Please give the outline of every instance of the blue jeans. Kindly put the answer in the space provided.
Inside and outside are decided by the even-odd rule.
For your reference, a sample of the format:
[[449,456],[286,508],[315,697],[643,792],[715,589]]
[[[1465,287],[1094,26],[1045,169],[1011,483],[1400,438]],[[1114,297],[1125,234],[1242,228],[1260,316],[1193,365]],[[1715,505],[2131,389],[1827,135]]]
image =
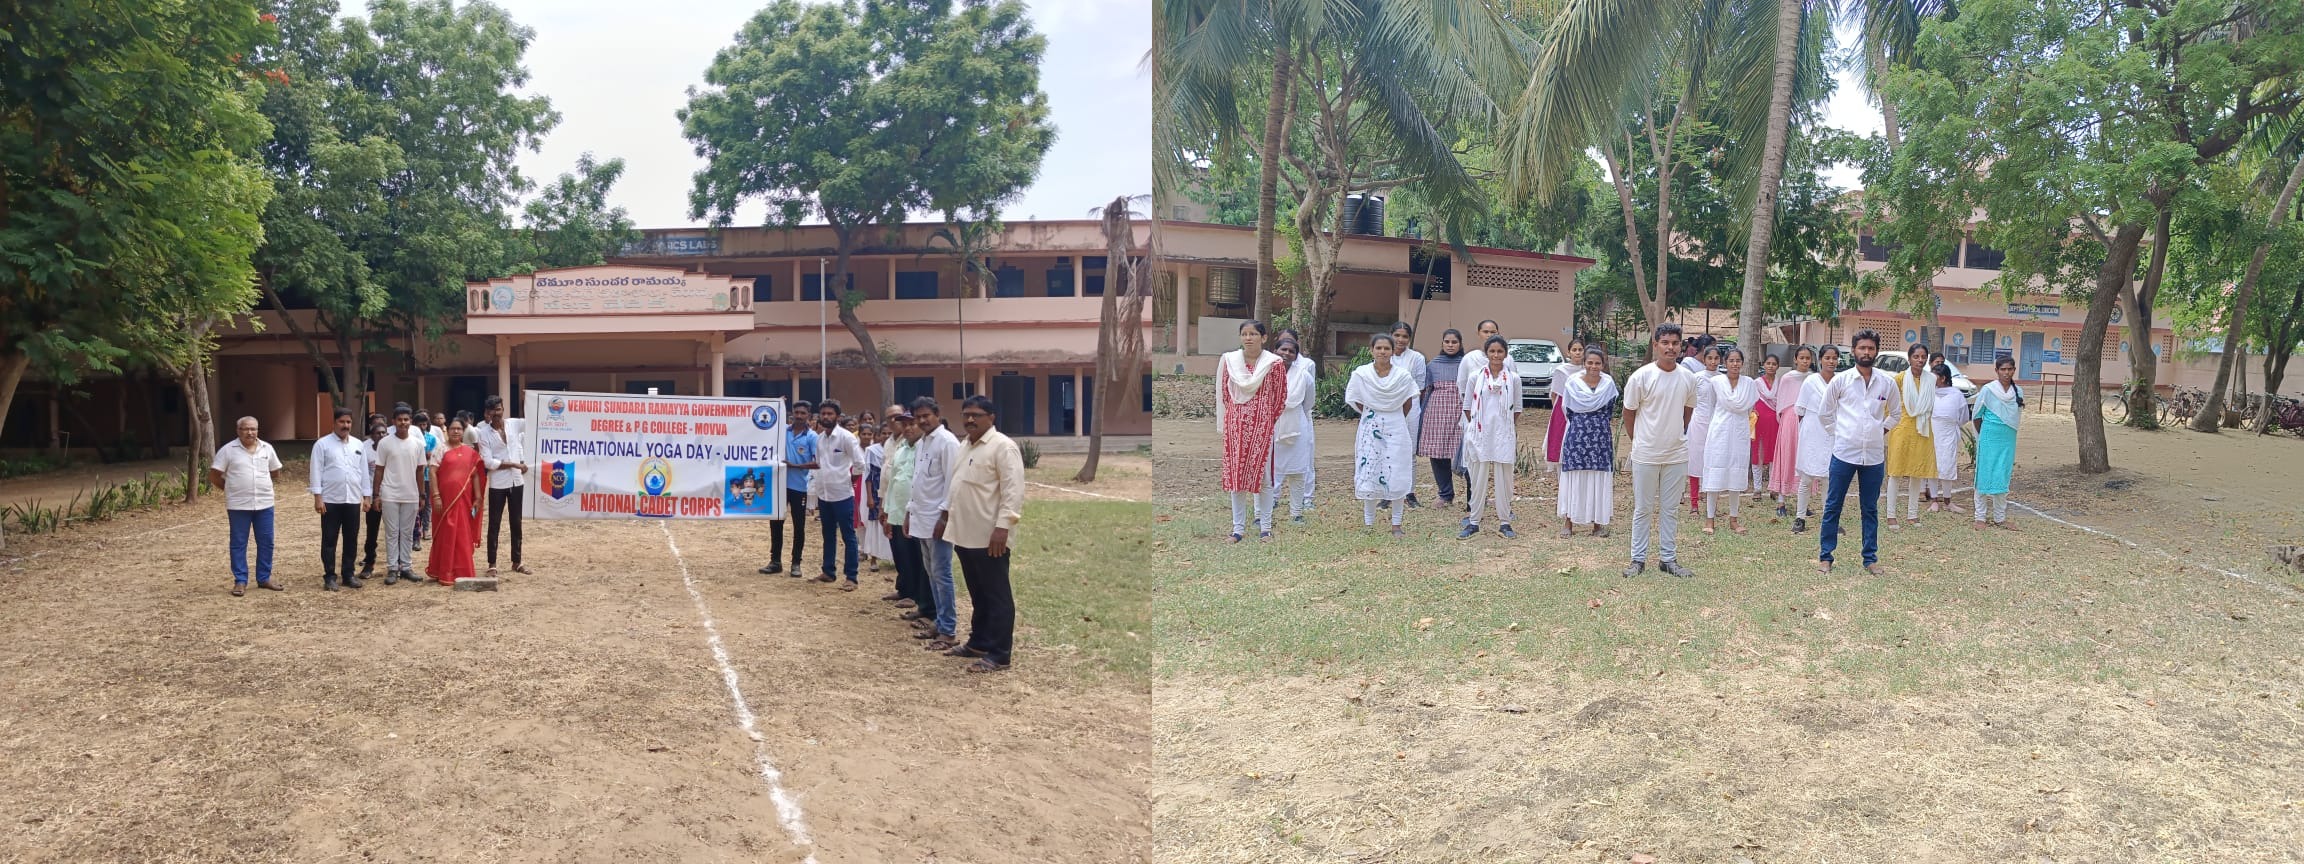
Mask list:
[[933,623],[938,634],[948,636],[956,634],[956,597],[952,571],[955,548],[947,541],[936,539],[918,540],[926,559],[925,563],[930,589],[935,600],[936,616]]
[[1821,535],[1820,560],[1829,563],[1833,561],[1841,523],[1841,518],[1851,475],[1858,480],[1862,527],[1862,560],[1867,567],[1877,562],[1878,514],[1878,501],[1884,475],[1884,464],[1854,465],[1834,457],[1830,462]]
[[[819,516],[822,521],[821,534],[823,549],[822,574],[835,575],[834,556],[836,545],[843,547],[845,574],[848,581],[856,583],[859,569],[859,552],[856,540],[855,511],[856,500],[852,498],[841,501],[820,501],[818,505]],[[836,536],[841,542],[835,543]]]
[[260,510],[229,510],[231,568],[237,585],[246,585],[249,580],[247,553],[249,535],[253,532],[258,548],[256,562],[256,579],[260,584],[269,583],[272,577],[275,513],[273,507]]

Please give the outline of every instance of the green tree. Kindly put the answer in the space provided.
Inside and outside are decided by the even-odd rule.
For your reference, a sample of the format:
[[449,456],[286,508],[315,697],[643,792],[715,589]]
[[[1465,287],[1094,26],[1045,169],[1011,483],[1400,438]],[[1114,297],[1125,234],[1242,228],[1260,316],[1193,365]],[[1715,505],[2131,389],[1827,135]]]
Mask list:
[[955,302],[959,356],[959,378],[964,382],[970,380],[967,371],[968,354],[965,345],[967,299],[989,300],[991,296],[986,280],[992,272],[993,258],[1005,229],[995,212],[984,212],[971,216],[949,211],[945,216],[945,224],[927,237],[926,246],[931,250],[940,250],[960,267],[963,289],[956,294]]
[[511,261],[504,269],[509,272],[601,264],[607,256],[642,238],[623,207],[610,207],[607,198],[626,167],[623,159],[615,157],[600,163],[589,152],[581,155],[573,172],[563,174],[524,207],[524,227],[513,234]]
[[135,350],[174,357],[187,341],[149,339],[144,278],[176,264],[196,269],[170,277],[180,302],[161,304],[184,312],[213,311],[214,297],[246,286],[245,258],[231,255],[248,233],[242,219],[262,204],[261,197],[240,194],[244,157],[263,125],[246,107],[252,52],[274,34],[247,0],[189,0],[126,12],[109,2],[0,0],[0,421],[4,421],[23,376],[31,368],[67,386],[89,372],[117,371]]
[[[2046,287],[2089,302],[2075,365],[2075,411],[2081,471],[2095,473],[2110,469],[2099,401],[2102,350],[2114,304],[2128,299],[2135,379],[2149,386],[2152,376],[2151,313],[2165,270],[2175,209],[2196,199],[2205,168],[2226,159],[2264,119],[2293,113],[2304,95],[2304,7],[2207,1],[2105,7],[2076,0],[1970,0],[1957,16],[1923,25],[1915,66],[1889,70],[1884,89],[1905,114],[1905,144],[1866,182],[1884,215],[1882,240],[1901,246],[1888,268],[1905,285],[1928,279],[1973,211],[1986,212],[1979,239],[2008,253],[1995,286],[2009,293]],[[2151,263],[2135,283],[2146,236],[2153,238]],[[2154,411],[2131,409],[2131,416],[2149,424]]]
[[[389,348],[388,337],[436,336],[461,313],[464,282],[501,274],[515,256],[508,252],[508,210],[527,185],[513,162],[521,150],[533,150],[559,118],[545,98],[516,93],[528,78],[521,60],[534,35],[493,4],[447,0],[372,0],[368,17],[336,20],[334,0],[284,0],[278,13],[284,34],[276,56],[287,81],[262,104],[276,131],[263,152],[276,193],[264,221],[267,241],[255,257],[263,294],[307,349],[338,404],[363,405],[366,354]],[[316,310],[314,328],[306,328],[290,311],[289,296]]]
[[[808,5],[779,0],[757,14],[715,58],[704,79],[712,90],[691,90],[687,106],[678,113],[686,136],[707,161],[690,194],[691,215],[729,225],[740,201],[765,198],[774,224],[795,225],[813,215],[831,226],[837,243],[831,286],[847,286],[851,258],[872,228],[899,226],[908,212],[984,211],[1014,196],[1030,183],[1055,135],[1037,79],[1046,39],[1034,33],[1019,0],[870,0]],[[839,316],[880,386],[883,405],[895,398],[891,375],[856,310],[865,297],[851,288],[841,295]]]

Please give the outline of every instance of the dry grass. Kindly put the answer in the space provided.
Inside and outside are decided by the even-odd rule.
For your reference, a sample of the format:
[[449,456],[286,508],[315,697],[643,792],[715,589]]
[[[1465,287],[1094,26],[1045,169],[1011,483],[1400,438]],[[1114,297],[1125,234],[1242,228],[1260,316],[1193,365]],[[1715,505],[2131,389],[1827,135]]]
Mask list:
[[[1275,544],[1223,545],[1230,519],[1215,489],[1214,435],[1208,421],[1160,422],[1159,511],[1153,554],[1169,577],[1156,597],[1155,810],[1162,858],[1199,861],[1622,861],[1641,853],[1666,861],[2291,861],[2304,840],[2304,798],[2287,778],[2304,775],[2304,676],[2289,638],[2304,622],[2294,594],[2184,567],[2101,538],[2020,516],[2020,533],[1980,535],[1941,514],[1916,531],[1883,532],[1887,579],[1813,572],[1814,539],[1755,518],[1751,536],[1682,534],[1682,558],[1701,572],[1696,580],[1620,579],[1630,519],[1621,497],[1614,538],[1553,539],[1548,484],[1523,483],[1519,541],[1454,539],[1455,515],[1413,510],[1406,542],[1363,531],[1347,477],[1348,424],[1321,424],[1321,505],[1306,526],[1281,525]],[[2033,497],[2053,512],[2079,513],[2075,502]]]
[[[404,585],[329,594],[317,590],[317,517],[284,511],[277,566],[290,591],[230,598],[217,500],[65,531],[39,549],[11,548],[0,562],[0,640],[0,821],[0,861],[798,861],[772,809],[666,539],[667,526],[712,611],[776,765],[803,806],[821,862],[1045,860],[1090,862],[1146,860],[1150,840],[1141,591],[1128,568],[1085,568],[1091,542],[1125,542],[1144,505],[1034,502],[1026,516],[1048,536],[1019,532],[1020,665],[1001,677],[962,676],[958,660],[925,654],[878,596],[886,581],[857,592],[750,572],[767,550],[762,523],[530,523],[528,559],[538,575],[515,578],[497,595]],[[1093,598],[1092,622],[1058,604],[1075,595]]]

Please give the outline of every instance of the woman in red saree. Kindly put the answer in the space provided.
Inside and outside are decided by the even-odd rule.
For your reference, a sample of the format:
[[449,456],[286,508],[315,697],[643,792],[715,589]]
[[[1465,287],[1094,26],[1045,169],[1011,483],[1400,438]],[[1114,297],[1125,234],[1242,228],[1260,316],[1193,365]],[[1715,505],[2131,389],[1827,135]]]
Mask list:
[[480,536],[480,501],[485,489],[485,471],[477,448],[467,445],[467,435],[473,419],[468,412],[458,412],[446,427],[445,447],[436,470],[433,491],[433,546],[426,569],[427,574],[443,585],[452,585],[457,579],[475,576],[474,555]]

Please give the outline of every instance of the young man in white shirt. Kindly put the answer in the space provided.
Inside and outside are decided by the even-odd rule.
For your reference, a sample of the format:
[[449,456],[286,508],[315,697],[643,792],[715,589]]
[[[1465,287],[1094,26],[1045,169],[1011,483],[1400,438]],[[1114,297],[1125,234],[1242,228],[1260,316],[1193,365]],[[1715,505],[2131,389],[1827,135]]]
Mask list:
[[855,435],[840,424],[841,406],[836,400],[824,399],[817,407],[819,443],[817,469],[811,473],[811,495],[816,500],[823,546],[823,564],[817,580],[829,584],[840,580],[835,571],[835,550],[839,549],[846,581],[840,590],[853,592],[857,587],[860,553],[857,543],[854,475],[863,458],[860,443]]
[[393,409],[393,430],[377,445],[374,460],[376,496],[383,511],[387,550],[386,586],[403,579],[413,582],[418,578],[412,571],[412,550],[414,546],[414,532],[429,463],[423,434],[412,429],[412,410],[401,403]]
[[[359,589],[363,583],[353,570],[363,511],[369,509],[372,481],[372,459],[365,440],[355,435],[352,411],[339,407],[334,410],[334,433],[315,442],[311,455],[309,487],[315,510],[321,517],[321,557],[324,568],[323,590],[336,591],[340,572],[344,588]],[[340,556],[337,550],[340,537],[342,544]]]
[[498,578],[497,559],[499,532],[507,506],[511,513],[511,571],[525,575],[533,574],[522,562],[522,516],[525,476],[530,467],[524,451],[519,422],[507,420],[503,396],[488,396],[484,403],[485,422],[474,430],[474,438],[488,476],[487,578]]
[[1820,541],[1819,572],[1831,573],[1850,477],[1858,480],[1863,537],[1862,558],[1866,573],[1882,575],[1877,563],[1878,506],[1886,461],[1886,433],[1899,424],[1903,411],[1892,376],[1874,369],[1880,338],[1875,331],[1864,328],[1851,337],[1851,350],[1856,362],[1850,370],[1835,375],[1826,386],[1821,415],[1833,442]]
[[1646,569],[1650,523],[1660,520],[1660,570],[1668,575],[1685,578],[1695,575],[1676,560],[1677,501],[1686,479],[1688,457],[1686,437],[1688,423],[1696,404],[1700,380],[1679,364],[1682,334],[1678,325],[1664,324],[1655,329],[1650,345],[1653,362],[1641,367],[1628,379],[1623,392],[1624,420],[1630,440],[1628,462],[1633,478],[1634,510],[1630,565],[1622,572],[1625,577],[1638,576]]
[[370,460],[368,472],[369,480],[367,487],[368,502],[364,509],[366,532],[363,542],[363,553],[359,576],[363,581],[373,577],[373,569],[382,528],[382,513],[378,503],[372,470],[377,445],[388,433],[390,426],[383,414],[373,413],[368,416],[368,432],[365,451]]
[[922,611],[925,617],[932,613],[933,637],[926,647],[930,650],[945,651],[959,644],[956,637],[956,592],[952,572],[954,551],[951,543],[936,534],[937,521],[948,504],[951,478],[959,457],[960,442],[941,419],[939,403],[933,397],[923,396],[915,399],[910,408],[921,433],[915,445],[915,464],[907,511],[907,533],[920,547],[935,609]]
[[412,551],[421,551],[424,538],[432,521],[433,477],[440,453],[439,433],[435,430],[432,414],[416,409],[412,414],[412,434],[421,438],[424,444],[425,462],[419,472],[419,491],[418,510],[412,526]]
[[284,466],[271,445],[259,439],[259,423],[253,416],[240,418],[236,424],[238,439],[219,448],[209,468],[209,485],[224,491],[229,521],[231,565],[235,581],[231,596],[244,596],[249,577],[247,558],[248,537],[252,532],[258,545],[256,573],[257,588],[278,591],[285,589],[272,579],[272,568],[275,515],[274,481]]
[[971,632],[966,642],[945,650],[946,655],[978,659],[965,670],[974,674],[1001,671],[1010,666],[1016,611],[1010,577],[1012,532],[1019,521],[1024,500],[1024,467],[1019,446],[996,428],[995,404],[983,395],[973,395],[963,402],[961,416],[968,438],[954,471],[948,503],[938,522],[937,534],[956,547],[972,602]]

